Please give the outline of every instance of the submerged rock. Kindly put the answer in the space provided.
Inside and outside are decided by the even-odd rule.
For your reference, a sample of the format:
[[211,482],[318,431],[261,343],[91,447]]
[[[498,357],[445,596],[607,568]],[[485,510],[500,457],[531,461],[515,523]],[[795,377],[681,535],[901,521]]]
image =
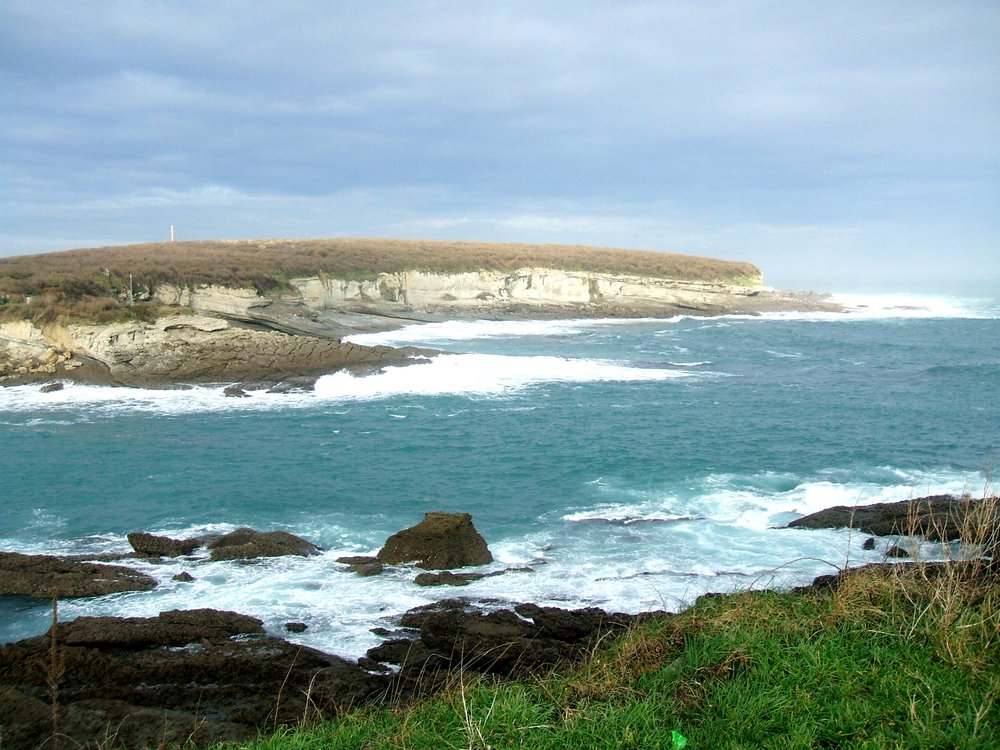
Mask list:
[[248,528],[239,528],[212,541],[208,545],[212,560],[244,560],[262,557],[271,557],[288,555],[307,556],[318,554],[321,549],[307,540],[284,531],[261,532]]
[[370,556],[345,556],[337,558],[336,562],[348,565],[348,571],[363,577],[378,575],[383,572],[383,565],[376,557]]
[[424,586],[439,586],[444,585],[463,586],[484,578],[493,577],[512,572],[533,572],[533,568],[527,567],[509,568],[488,573],[455,573],[447,570],[436,573],[425,572],[417,575],[414,580],[417,585]]
[[128,591],[147,591],[157,586],[156,580],[142,573],[126,567],[68,560],[53,556],[0,552],[0,595],[20,595],[48,599],[56,597],[63,598],[88,597]]
[[487,564],[494,560],[484,539],[473,526],[471,514],[464,513],[428,512],[420,523],[390,536],[376,557],[380,562],[390,564],[413,562],[425,569],[439,570]]

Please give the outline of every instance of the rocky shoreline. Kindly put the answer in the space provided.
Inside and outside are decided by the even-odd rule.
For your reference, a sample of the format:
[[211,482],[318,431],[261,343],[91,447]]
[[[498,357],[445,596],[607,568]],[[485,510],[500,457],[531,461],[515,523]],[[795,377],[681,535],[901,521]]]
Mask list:
[[[667,613],[619,614],[595,609],[569,610],[524,603],[485,608],[451,596],[400,615],[391,628],[372,628],[384,640],[355,663],[266,633],[260,620],[239,613],[205,609],[168,611],[148,618],[84,617],[60,623],[55,597],[96,596],[113,591],[155,586],[156,581],[124,566],[50,557],[0,553],[0,594],[54,599],[52,626],[46,634],[0,646],[0,730],[5,748],[39,748],[55,731],[82,747],[110,742],[128,748],[251,739],[261,730],[329,718],[346,709],[375,701],[407,702],[433,693],[469,672],[511,677],[563,668],[585,659],[603,638],[626,630],[636,622],[673,616]],[[980,551],[997,559],[998,499],[973,500],[943,496],[849,509],[834,508],[789,524],[801,529],[858,526],[873,534],[913,533],[983,545]],[[337,559],[357,576],[378,575],[386,565],[410,565],[435,578],[433,585],[458,585],[479,573],[453,573],[454,569],[490,563],[492,555],[468,514],[428,513],[421,522],[390,537],[377,556]],[[180,541],[136,531],[128,536],[136,558],[153,559],[190,555],[196,547],[207,547],[213,559],[247,563],[267,556],[318,554],[316,545],[286,532],[239,529],[226,535]],[[849,571],[816,579],[815,587],[835,586]],[[300,633],[307,625],[289,621],[285,630]]]
[[570,318],[707,316],[785,311],[839,311],[843,309],[817,294],[779,292],[762,287],[597,274],[546,269],[526,269],[514,274],[489,273],[430,274],[413,271],[380,275],[373,281],[361,282],[315,277],[289,280],[290,289],[277,295],[262,295],[253,289],[208,285],[182,287],[165,284],[147,293],[162,313],[152,322],[136,320],[103,324],[57,321],[34,323],[25,319],[0,322],[0,385],[18,385],[59,380],[143,387],[160,387],[199,382],[253,383],[288,389],[307,387],[317,376],[343,369],[358,373],[413,363],[418,350],[354,344],[342,340],[352,334],[390,330],[406,324],[457,319],[512,320]]

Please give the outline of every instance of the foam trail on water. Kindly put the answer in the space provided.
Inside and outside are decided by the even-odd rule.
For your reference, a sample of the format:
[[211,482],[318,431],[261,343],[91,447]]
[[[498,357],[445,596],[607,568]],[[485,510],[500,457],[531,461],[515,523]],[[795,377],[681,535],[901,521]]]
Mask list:
[[527,320],[496,321],[488,320],[459,320],[431,323],[411,324],[395,330],[375,333],[357,334],[345,337],[344,341],[358,344],[395,346],[421,344],[430,345],[446,342],[484,339],[574,335],[597,328],[619,325],[627,325],[650,320],[638,318],[626,319],[610,318],[603,319]]
[[284,393],[250,392],[247,397],[235,399],[226,396],[222,385],[192,387],[185,390],[154,390],[69,384],[59,391],[44,394],[35,386],[0,387],[0,413],[4,413],[9,424],[12,413],[40,411],[75,412],[75,418],[64,423],[79,421],[78,409],[99,407],[102,415],[137,412],[160,414],[184,414],[220,411],[263,411],[309,407],[325,401],[348,401],[387,398],[397,395],[500,395],[543,383],[638,382],[662,381],[696,374],[668,368],[635,367],[621,362],[548,356],[520,356],[477,354],[441,354],[436,357],[417,359],[413,365],[392,367],[364,376],[355,376],[344,371],[320,377],[312,392]]
[[625,381],[660,381],[687,376],[691,373],[669,369],[641,368],[608,361],[563,358],[552,356],[528,356],[524,357],[483,354],[442,354],[425,364],[406,367],[392,367],[374,375],[357,377],[345,372],[324,376],[315,384],[317,397],[331,399],[371,399],[403,394],[431,395],[454,394],[477,395],[499,395],[542,383],[571,383]]

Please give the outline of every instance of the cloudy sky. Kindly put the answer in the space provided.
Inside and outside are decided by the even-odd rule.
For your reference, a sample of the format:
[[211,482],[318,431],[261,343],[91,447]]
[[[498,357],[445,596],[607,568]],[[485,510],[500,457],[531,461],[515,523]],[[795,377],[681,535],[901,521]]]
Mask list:
[[676,251],[754,261],[774,286],[843,289],[952,287],[973,281],[1000,289],[1000,4],[991,0],[819,2],[786,1],[530,2],[447,0],[432,2],[65,2],[5,0],[0,4],[0,255],[166,239],[173,223],[178,239],[364,236],[577,243]]

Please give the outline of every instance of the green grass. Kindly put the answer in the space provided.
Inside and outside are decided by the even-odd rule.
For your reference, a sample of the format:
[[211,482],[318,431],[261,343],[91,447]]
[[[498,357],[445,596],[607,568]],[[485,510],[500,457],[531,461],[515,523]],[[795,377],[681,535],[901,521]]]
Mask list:
[[789,593],[757,592],[703,598],[683,614],[639,626],[570,673],[508,683],[458,674],[447,691],[414,705],[366,708],[313,727],[285,730],[246,747],[256,750],[312,750],[342,748],[672,748],[674,730],[687,737],[687,748],[914,748],[1000,748],[1000,594],[996,572],[976,564],[951,566],[944,574],[922,565],[863,570],[844,577],[838,587]]

